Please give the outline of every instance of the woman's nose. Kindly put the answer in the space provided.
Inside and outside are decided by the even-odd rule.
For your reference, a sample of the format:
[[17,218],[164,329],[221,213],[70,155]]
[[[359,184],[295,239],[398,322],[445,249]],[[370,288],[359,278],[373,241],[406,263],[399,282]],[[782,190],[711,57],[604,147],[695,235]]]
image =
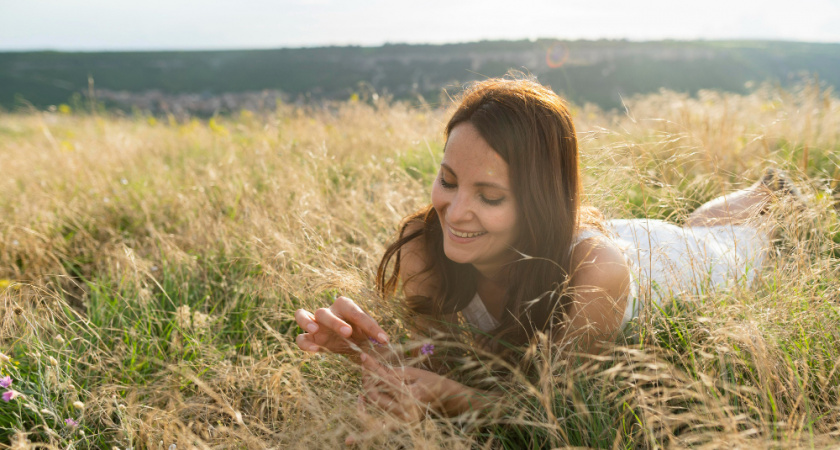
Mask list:
[[458,223],[456,222],[467,220],[471,218],[472,210],[471,203],[469,199],[462,195],[456,194],[452,199],[448,208],[447,216],[448,222]]

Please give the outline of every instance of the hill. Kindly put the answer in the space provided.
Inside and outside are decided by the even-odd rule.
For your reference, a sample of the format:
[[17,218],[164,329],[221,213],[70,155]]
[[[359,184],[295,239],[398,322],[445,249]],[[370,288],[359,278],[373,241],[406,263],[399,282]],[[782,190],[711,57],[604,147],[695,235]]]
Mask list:
[[98,98],[120,108],[212,114],[221,111],[274,105],[277,99],[295,102],[346,99],[354,93],[388,95],[401,99],[423,99],[431,103],[439,102],[442,90],[476,79],[502,75],[512,68],[529,72],[577,104],[590,102],[607,109],[619,107],[623,98],[664,88],[693,94],[704,88],[746,93],[751,83],[768,81],[789,87],[807,74],[817,74],[826,85],[840,86],[840,44],[825,44],[759,41],[562,41],[543,39],[534,41],[493,41],[440,45],[389,44],[378,47],[334,47],[228,51],[68,53],[56,52],[0,53],[0,107],[11,108],[28,102],[40,108],[65,102],[88,91],[89,76],[94,80]]

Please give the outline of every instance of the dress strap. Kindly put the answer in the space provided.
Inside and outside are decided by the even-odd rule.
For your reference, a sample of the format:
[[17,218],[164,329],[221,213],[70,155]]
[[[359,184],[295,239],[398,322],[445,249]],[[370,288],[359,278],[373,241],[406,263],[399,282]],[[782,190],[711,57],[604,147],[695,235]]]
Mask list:
[[594,237],[599,236],[604,236],[604,234],[596,230],[589,228],[585,229],[580,229],[572,243],[571,250],[577,245],[584,240]]
[[461,312],[466,321],[480,330],[484,332],[489,332],[498,327],[499,323],[489,312],[486,308],[478,293],[476,293],[468,305]]

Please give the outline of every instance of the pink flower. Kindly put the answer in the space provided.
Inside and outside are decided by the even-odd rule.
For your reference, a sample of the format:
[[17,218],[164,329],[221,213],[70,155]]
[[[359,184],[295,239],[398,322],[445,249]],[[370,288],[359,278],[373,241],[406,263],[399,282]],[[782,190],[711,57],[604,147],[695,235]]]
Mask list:
[[7,375],[6,377],[0,378],[0,387],[5,388],[9,388],[12,383],[12,381],[11,377]]
[[9,402],[15,398],[21,395],[18,391],[11,390],[4,392],[2,395],[2,400],[5,402]]
[[426,355],[430,355],[434,354],[434,345],[430,343],[427,343],[422,346],[420,350],[421,354]]
[[78,422],[71,418],[68,418],[64,421],[66,425],[71,427],[75,427],[79,425]]

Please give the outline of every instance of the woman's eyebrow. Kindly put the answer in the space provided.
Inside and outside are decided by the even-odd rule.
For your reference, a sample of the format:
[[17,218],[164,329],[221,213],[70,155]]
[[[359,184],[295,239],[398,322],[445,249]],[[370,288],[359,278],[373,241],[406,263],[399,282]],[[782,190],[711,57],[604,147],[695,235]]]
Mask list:
[[[474,186],[479,187],[488,187],[497,189],[505,191],[509,191],[509,189],[499,184],[493,182],[483,181],[474,183]],[[440,166],[447,171],[457,178],[457,175],[453,169],[445,163],[441,162]]]

